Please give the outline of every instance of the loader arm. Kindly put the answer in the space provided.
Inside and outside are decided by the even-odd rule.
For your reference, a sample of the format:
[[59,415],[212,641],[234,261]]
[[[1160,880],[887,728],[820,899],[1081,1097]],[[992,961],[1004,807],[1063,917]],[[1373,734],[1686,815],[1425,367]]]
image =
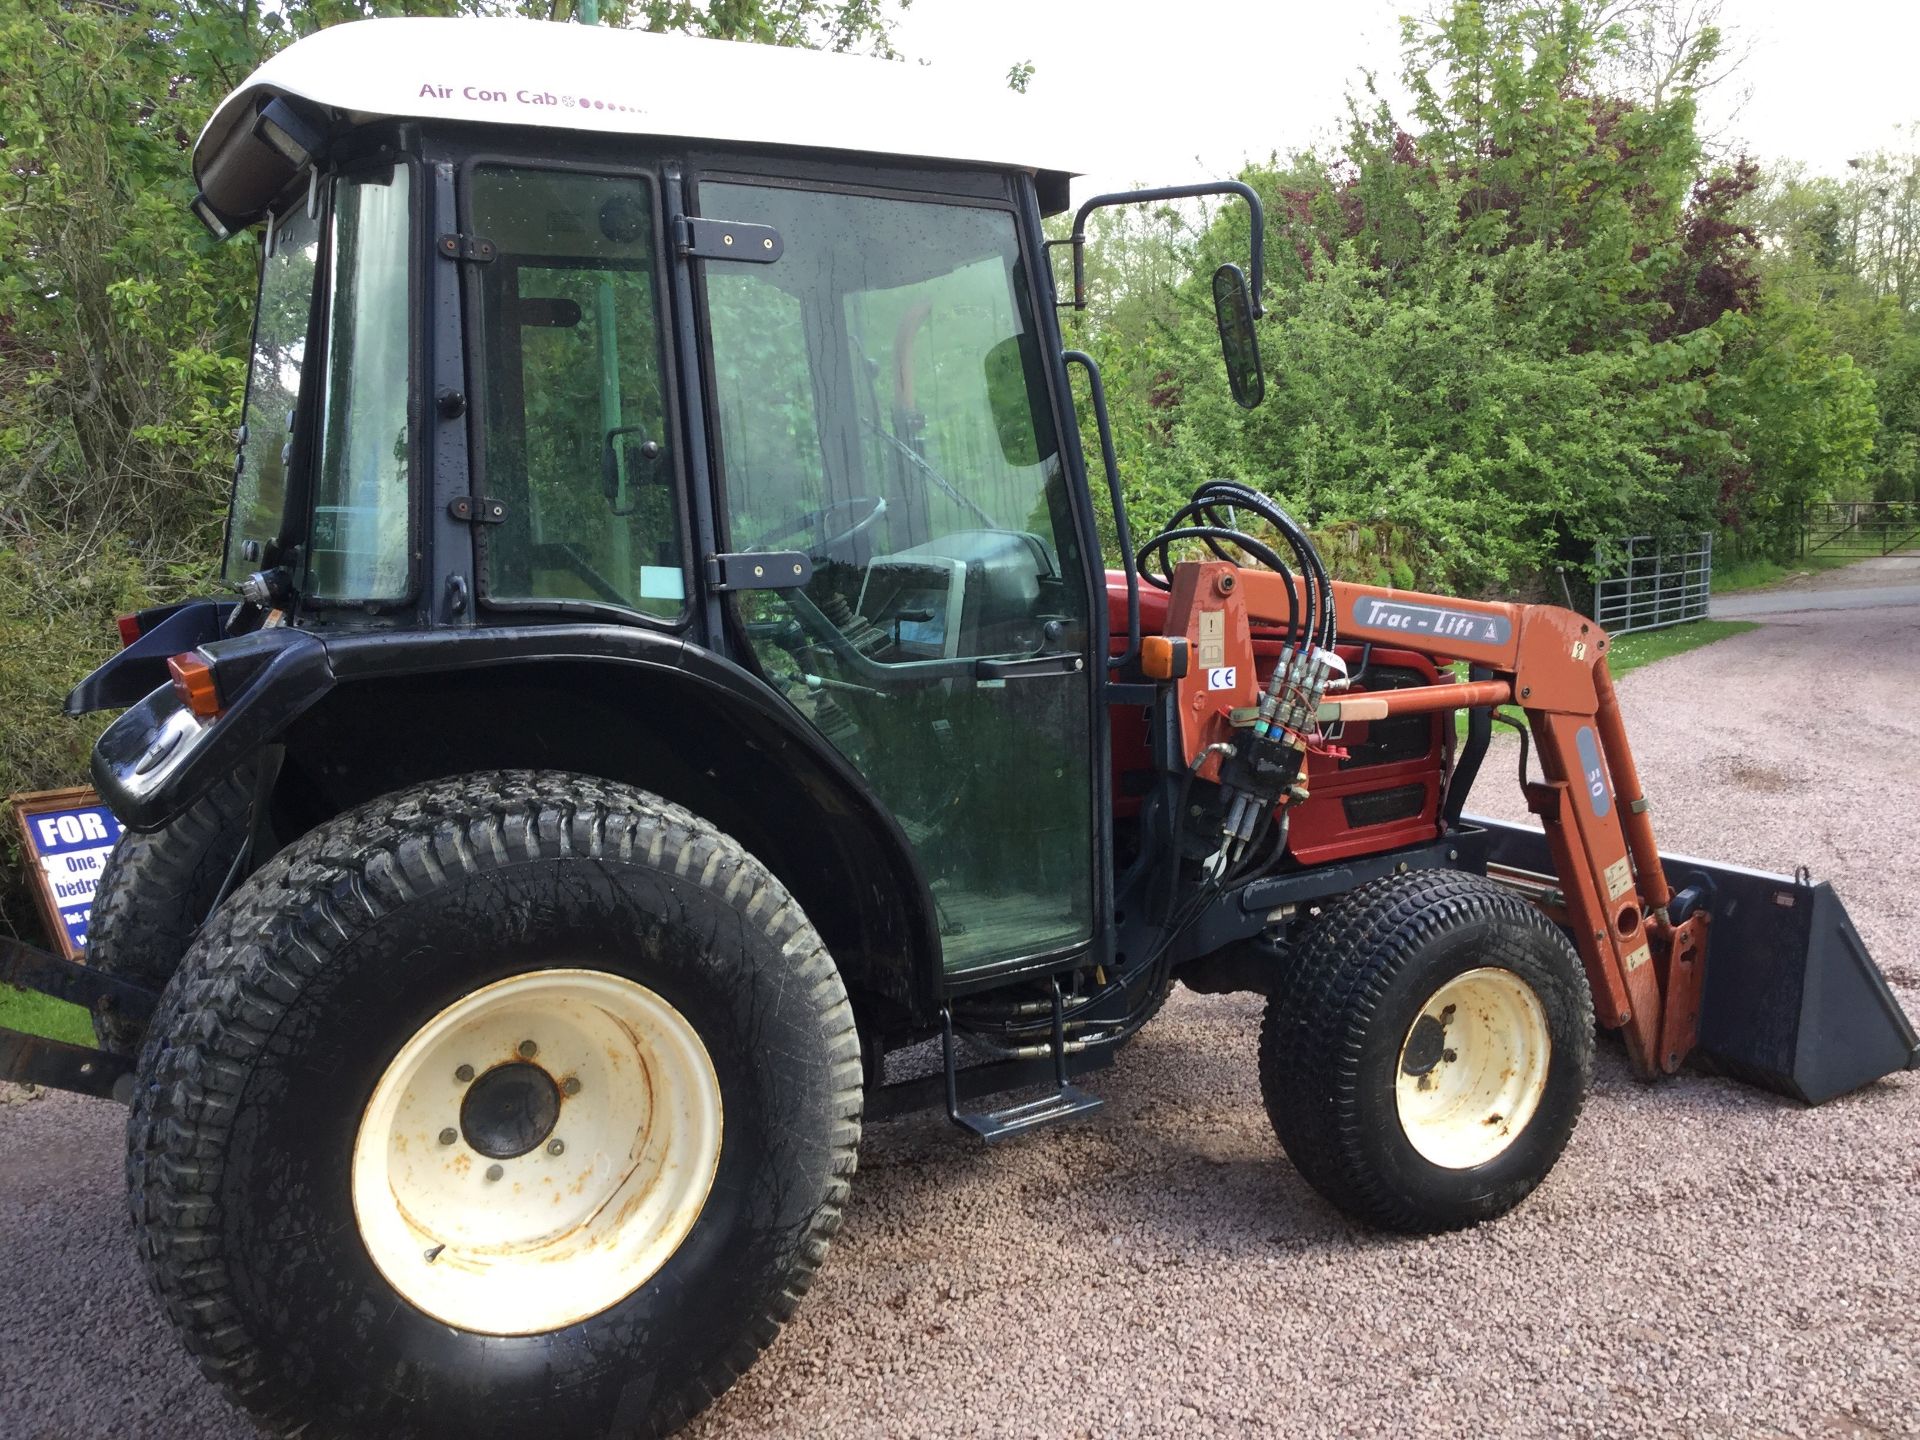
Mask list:
[[[1608,635],[1590,620],[1559,607],[1464,600],[1335,582],[1333,589],[1341,640],[1421,652],[1439,662],[1464,661],[1478,678],[1458,683],[1349,695],[1330,693],[1321,708],[1321,724],[1514,703],[1526,713],[1545,779],[1525,785],[1528,807],[1543,823],[1559,890],[1535,888],[1534,899],[1571,933],[1588,975],[1599,1023],[1623,1030],[1635,1067],[1645,1075],[1676,1071],[1697,1043],[1709,913],[1673,902],[1607,665]],[[1188,756],[1229,737],[1259,699],[1253,632],[1286,626],[1290,608],[1289,579],[1271,572],[1212,561],[1179,565],[1170,595],[1167,632],[1186,636],[1194,662],[1178,683],[1183,747]],[[1196,773],[1211,779],[1219,762],[1209,758]]]

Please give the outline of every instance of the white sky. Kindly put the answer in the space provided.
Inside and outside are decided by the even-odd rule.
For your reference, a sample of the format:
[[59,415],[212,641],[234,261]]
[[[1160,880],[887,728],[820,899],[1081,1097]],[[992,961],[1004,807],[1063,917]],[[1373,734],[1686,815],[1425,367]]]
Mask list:
[[[1036,122],[1073,129],[1072,106],[1088,109],[1080,128],[1089,178],[1075,184],[1076,197],[1129,184],[1168,184],[1230,175],[1244,159],[1294,151],[1336,138],[1346,92],[1369,67],[1388,83],[1399,69],[1398,15],[1427,7],[1423,0],[1213,0],[915,0],[899,24],[895,43],[905,56],[993,85],[1018,61],[1032,60]],[[1751,85],[1752,95],[1727,130],[1761,161],[1799,160],[1818,172],[1839,173],[1848,157],[1899,143],[1898,127],[1920,120],[1920,0],[1728,0],[1723,20],[1753,51],[1733,85]],[[1707,125],[1727,124],[1710,100]]]

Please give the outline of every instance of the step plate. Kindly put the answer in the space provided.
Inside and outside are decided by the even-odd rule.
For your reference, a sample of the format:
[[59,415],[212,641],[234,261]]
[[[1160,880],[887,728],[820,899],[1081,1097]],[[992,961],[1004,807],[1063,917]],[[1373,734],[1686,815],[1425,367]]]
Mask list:
[[1097,1110],[1105,1103],[1102,1099],[1067,1084],[1055,1093],[997,1111],[961,1113],[956,1117],[959,1123],[989,1143],[999,1142],[1033,1130]]

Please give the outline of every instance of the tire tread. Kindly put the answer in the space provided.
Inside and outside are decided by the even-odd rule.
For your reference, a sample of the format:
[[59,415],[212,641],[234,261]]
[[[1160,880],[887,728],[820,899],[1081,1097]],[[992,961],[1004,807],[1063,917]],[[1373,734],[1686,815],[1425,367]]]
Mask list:
[[1570,1060],[1582,1071],[1569,1128],[1582,1108],[1592,1045],[1592,1013],[1586,978],[1564,935],[1534,907],[1494,882],[1471,872],[1438,869],[1385,877],[1357,888],[1325,911],[1296,950],[1271,995],[1259,1037],[1259,1072],[1264,1104],[1282,1145],[1303,1178],[1335,1206],[1375,1225],[1409,1233],[1461,1227],[1511,1208],[1538,1183],[1539,1176],[1505,1189],[1485,1211],[1443,1223],[1389,1188],[1369,1158],[1370,1139],[1361,1116],[1361,1061],[1365,1029],[1399,970],[1423,946],[1463,923],[1494,920],[1522,926],[1562,952],[1575,978],[1585,1031]]
[[326,823],[283,850],[228,899],[192,948],[156,1012],[143,1053],[128,1129],[127,1184],[137,1248],[152,1285],[201,1370],[272,1432],[313,1438],[321,1434],[278,1386],[234,1304],[221,1251],[217,1197],[224,1173],[224,1141],[248,1074],[246,1058],[265,1049],[292,999],[325,962],[304,937],[320,927],[346,937],[351,914],[372,920],[416,892],[409,869],[427,875],[471,867],[479,854],[526,859],[631,856],[644,832],[650,857],[672,845],[683,878],[703,855],[699,886],[724,899],[747,879],[755,888],[746,916],[775,901],[759,927],[789,958],[817,1008],[835,1079],[828,1189],[798,1244],[789,1271],[755,1320],[702,1371],[686,1375],[652,1403],[652,1427],[623,1433],[671,1433],[731,1386],[775,1337],[809,1287],[839,1225],[857,1163],[863,1093],[854,1016],[836,967],[811,925],[780,884],[739,843],[682,807],[617,782],[560,772],[506,771],[463,776],[406,789]]

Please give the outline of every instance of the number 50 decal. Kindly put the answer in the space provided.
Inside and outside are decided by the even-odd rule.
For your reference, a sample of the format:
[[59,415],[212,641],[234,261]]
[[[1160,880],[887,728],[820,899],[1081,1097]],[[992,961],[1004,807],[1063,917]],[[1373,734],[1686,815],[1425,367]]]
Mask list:
[[1611,798],[1605,777],[1596,736],[1590,727],[1582,726],[1576,732],[1575,741],[1583,773],[1583,782],[1591,808],[1596,817],[1605,817],[1611,809]]

